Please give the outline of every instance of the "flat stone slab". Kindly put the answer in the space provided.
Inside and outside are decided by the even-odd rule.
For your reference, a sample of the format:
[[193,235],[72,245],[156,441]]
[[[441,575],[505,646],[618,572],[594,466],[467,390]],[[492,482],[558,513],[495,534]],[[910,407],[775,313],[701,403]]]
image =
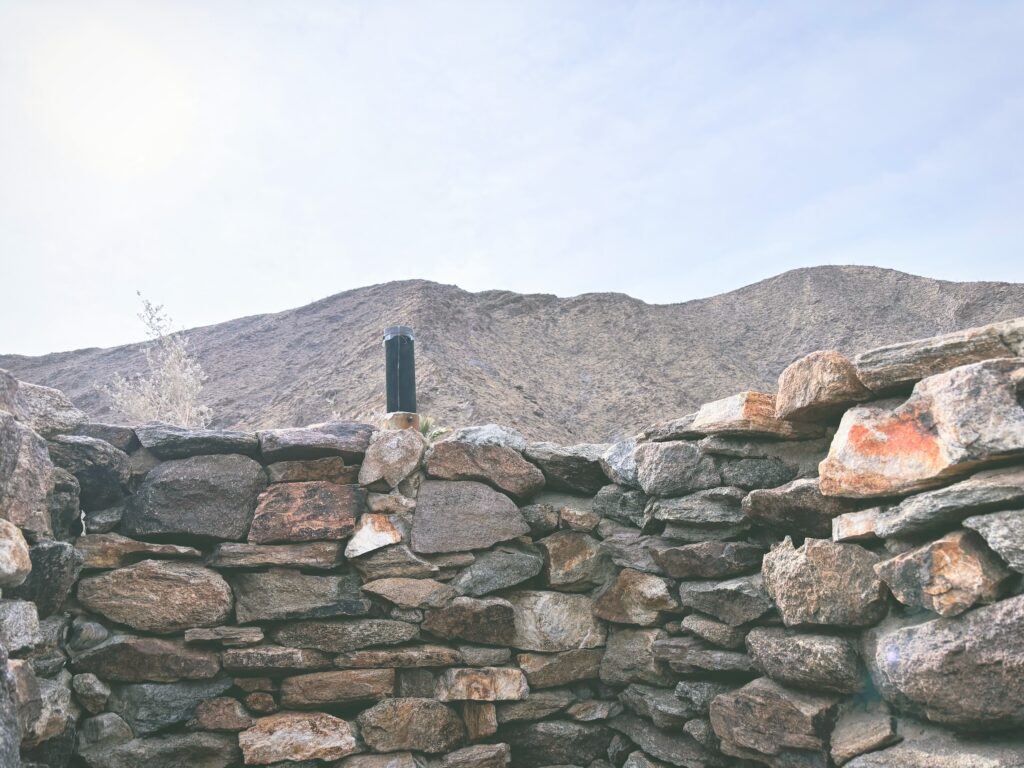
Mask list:
[[412,530],[411,547],[414,552],[427,553],[458,552],[484,548],[529,533],[529,528],[517,506],[506,496],[481,483],[469,481],[427,481],[420,487]]

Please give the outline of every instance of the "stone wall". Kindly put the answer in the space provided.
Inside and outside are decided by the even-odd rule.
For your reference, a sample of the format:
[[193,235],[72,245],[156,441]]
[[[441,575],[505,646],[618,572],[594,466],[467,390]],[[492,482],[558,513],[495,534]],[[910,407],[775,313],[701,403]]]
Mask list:
[[513,430],[491,425],[460,430],[429,446],[415,431],[381,431],[352,421],[252,433],[91,424],[57,391],[0,378],[0,766],[89,766],[93,768],[221,768],[244,765],[415,768],[730,766],[1023,766],[1024,748],[1024,319],[844,358],[835,352],[817,352],[785,369],[775,394],[744,392],[610,446],[528,444]]

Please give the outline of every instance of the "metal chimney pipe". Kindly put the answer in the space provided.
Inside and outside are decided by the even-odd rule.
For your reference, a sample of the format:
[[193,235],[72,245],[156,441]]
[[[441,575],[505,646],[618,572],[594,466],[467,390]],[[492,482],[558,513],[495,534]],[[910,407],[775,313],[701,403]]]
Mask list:
[[414,351],[415,339],[413,328],[399,325],[387,328],[384,334],[383,341],[385,349],[386,383],[387,413],[399,412],[416,413],[417,408],[416,400],[415,357]]

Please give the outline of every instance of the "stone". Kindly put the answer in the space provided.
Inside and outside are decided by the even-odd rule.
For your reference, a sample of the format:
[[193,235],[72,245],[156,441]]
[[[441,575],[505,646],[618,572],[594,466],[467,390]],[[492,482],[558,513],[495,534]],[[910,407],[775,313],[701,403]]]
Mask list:
[[652,759],[639,750],[632,753],[628,756],[623,764],[623,768],[665,768],[666,764]]
[[775,457],[750,457],[748,458],[737,458],[719,459],[718,463],[723,485],[737,487],[746,490],[773,488],[791,481],[799,475],[798,468]]
[[758,570],[766,549],[762,546],[745,542],[725,541],[708,541],[652,551],[653,557],[666,574],[674,578],[703,578],[714,579],[735,576]]
[[685,733],[680,733],[678,729],[664,730],[658,728],[648,721],[629,714],[624,714],[609,721],[608,725],[626,736],[648,755],[676,766],[716,766],[724,764],[722,760],[708,751]]
[[[52,485],[48,492],[46,501],[54,538],[62,540],[72,539],[83,531],[82,512],[80,506],[80,485],[76,477],[65,470],[54,467],[51,475]],[[94,525],[96,516],[102,512],[91,513]]]
[[76,435],[56,435],[48,443],[49,456],[53,464],[73,474],[80,483],[80,505],[84,511],[94,511],[103,509],[117,503],[124,497],[125,489],[130,477],[128,455],[102,440]]
[[363,591],[386,600],[394,605],[404,608],[438,608],[458,596],[458,592],[451,586],[429,579],[387,578],[372,581],[362,585]]
[[880,510],[875,507],[868,509],[854,512],[850,512],[839,515],[832,520],[832,540],[840,543],[867,541],[876,539],[876,527]]
[[405,544],[398,544],[373,551],[366,555],[351,559],[350,563],[359,573],[363,580],[370,581],[375,579],[400,577],[417,578],[434,577],[440,573],[440,568],[427,560],[415,554]]
[[846,768],[1014,768],[1020,765],[1020,758],[1024,750],[1024,739],[1015,734],[989,735],[980,739],[970,733],[961,736],[934,728],[926,728],[900,721],[900,735],[903,742],[879,751],[862,754],[846,764]]
[[538,575],[543,568],[544,558],[535,547],[515,547],[504,545],[497,550],[483,553],[451,582],[451,586],[459,593],[478,597],[518,585]]
[[681,606],[699,611],[714,617],[730,626],[738,626],[758,619],[772,608],[772,603],[765,590],[761,575],[757,574],[719,582],[681,582],[679,593]]
[[601,517],[614,520],[625,525],[636,527],[642,526],[644,521],[644,512],[647,502],[647,497],[641,490],[625,487],[621,485],[605,485],[593,499],[592,510]]
[[42,541],[30,549],[31,571],[22,584],[4,589],[4,594],[11,598],[29,600],[36,604],[39,618],[45,618],[62,610],[70,592],[82,568],[82,556],[72,545],[65,542],[49,541]]
[[525,700],[499,703],[496,706],[496,715],[499,725],[517,722],[524,722],[540,720],[563,711],[575,701],[576,697],[569,689],[559,688],[540,692],[532,691]]
[[331,621],[313,620],[290,623],[272,630],[271,636],[274,641],[283,646],[309,648],[334,653],[342,653],[374,645],[393,645],[416,639],[419,633],[416,625],[387,619],[358,619],[350,621]]
[[0,410],[0,518],[8,521],[31,535],[42,537],[52,536],[52,526],[47,503],[47,497],[53,483],[52,477],[54,468],[49,456],[46,442],[27,427],[18,423],[11,414]]
[[425,764],[408,752],[400,752],[381,755],[374,755],[370,754],[350,756],[335,764],[333,768],[424,768]]
[[199,455],[222,454],[233,454],[254,456],[258,453],[259,445],[255,434],[250,432],[213,429],[200,429],[181,427],[159,422],[149,422],[133,428],[141,445],[161,460],[181,459]]
[[414,512],[416,504],[415,499],[404,496],[401,492],[396,490],[389,493],[368,492],[367,497],[367,507],[370,512],[381,514],[395,515]]
[[527,459],[540,467],[546,480],[547,487],[551,490],[560,490],[592,496],[606,483],[606,478],[600,464],[600,460],[608,445],[580,444],[569,446],[561,446],[548,442],[529,444],[524,452]]
[[110,633],[102,624],[94,621],[88,621],[81,617],[76,617],[72,624],[67,646],[71,651],[82,651],[97,645],[106,639]]
[[515,616],[516,611],[512,604],[506,599],[494,597],[480,598],[458,597],[442,608],[427,611],[422,627],[426,631],[443,638],[499,645],[511,644],[516,635]]
[[102,712],[111,693],[109,686],[92,673],[76,674],[72,679],[72,686],[77,702],[88,712],[95,715]]
[[838,544],[829,540],[807,539],[801,547],[794,548],[790,537],[765,555],[763,563],[764,584],[787,627],[828,625],[846,627],[864,627],[876,624],[887,612],[887,596],[885,586],[875,573],[874,565],[880,561],[877,556],[856,544]]
[[395,669],[350,669],[333,671],[317,672],[285,678],[281,685],[281,706],[290,709],[312,709],[370,702],[375,703],[393,695],[395,688]]
[[254,692],[246,695],[243,699],[243,703],[247,710],[255,714],[262,715],[267,715],[275,713],[280,709],[273,695],[267,692]]
[[124,682],[172,682],[180,680],[193,680],[213,678],[220,672],[220,663],[217,654],[209,651],[187,647],[182,641],[124,635],[117,635],[90,649],[72,656],[72,667],[73,671],[92,673],[107,681]]
[[833,496],[825,496],[820,492],[817,479],[796,479],[779,488],[753,490],[742,501],[743,514],[748,520],[771,530],[787,534],[825,538],[831,536],[833,519],[842,514],[852,513],[864,508],[865,503]]
[[262,544],[345,539],[354,531],[356,518],[365,510],[365,497],[363,491],[355,486],[316,481],[301,483],[282,483],[270,485],[260,497],[248,536],[249,543]]
[[636,439],[631,438],[618,441],[609,446],[599,459],[599,463],[607,478],[616,485],[634,489],[639,487],[637,462],[634,454],[637,444]]
[[284,673],[296,671],[316,670],[330,668],[332,664],[330,656],[318,650],[266,645],[226,649],[222,654],[222,664],[225,671],[236,674],[257,675]]
[[108,710],[117,714],[127,722],[136,736],[146,736],[178,723],[184,722],[194,717],[196,708],[201,701],[222,695],[232,686],[229,678],[218,678],[213,680],[184,681],[169,683],[139,683],[114,685],[108,701]]
[[463,664],[467,666],[482,667],[505,665],[511,662],[512,653],[510,649],[462,644],[457,647],[463,659]]
[[643,428],[634,438],[638,443],[689,440],[702,437],[702,433],[692,430],[692,424],[698,414],[694,412],[677,418],[657,422]]
[[669,635],[662,629],[653,629],[613,628],[608,636],[605,651],[600,667],[600,678],[602,682],[609,684],[645,683],[663,686],[671,685],[677,678],[665,661],[655,658],[654,647],[657,642],[667,639]]
[[427,448],[427,441],[419,431],[410,429],[376,431],[372,436],[361,465],[359,473],[359,483],[365,487],[383,490],[397,488],[400,483],[418,468]]
[[697,491],[721,486],[721,477],[714,459],[702,453],[695,442],[667,442],[663,443],[645,443],[638,445],[635,454],[638,470],[638,483],[645,493],[662,497],[683,496]]
[[[67,653],[65,649],[70,621],[67,615],[59,614],[37,621],[35,604],[19,601],[7,601],[8,606],[15,608],[13,616],[8,615],[0,600],[0,623],[7,621],[11,624],[6,628],[16,635],[21,635],[28,644],[28,652],[20,655],[29,661],[36,675],[43,677],[53,677],[61,674],[67,660]],[[10,650],[14,651],[14,642],[3,638],[3,631],[0,629],[0,643],[5,643]]]
[[593,605],[593,616],[616,623],[649,626],[661,623],[663,612],[678,609],[678,603],[672,594],[669,583],[659,577],[629,569],[622,569],[613,582],[598,596]]
[[685,497],[652,500],[646,511],[647,519],[673,523],[676,529],[690,531],[697,540],[727,538],[746,526],[741,507],[741,501],[745,495],[743,490],[735,487],[723,487],[700,491]]
[[511,760],[511,753],[509,745],[504,743],[475,745],[458,750],[442,757],[436,768],[505,768]]
[[521,512],[530,529],[530,536],[536,540],[559,529],[560,517],[558,510],[551,504],[547,502],[541,502],[527,505],[521,508]]
[[344,562],[342,543],[333,541],[319,541],[305,543],[270,545],[226,542],[217,545],[207,559],[207,566],[220,569],[272,567],[291,567],[318,570],[331,570]]
[[74,406],[71,400],[60,390],[19,380],[14,395],[14,408],[12,412],[18,420],[43,437],[50,438],[60,434],[73,433],[88,420],[86,414]]
[[333,421],[301,428],[290,428],[266,430],[257,433],[263,458],[268,463],[287,461],[315,459],[339,455],[346,461],[360,463],[368,447],[374,429],[371,425],[349,421]]
[[699,640],[691,636],[664,638],[654,643],[654,654],[656,659],[666,662],[673,671],[689,675],[705,675],[709,673],[733,675],[749,673],[753,668],[750,658],[744,653],[709,647]]
[[150,470],[138,490],[131,498],[124,515],[123,530],[127,535],[142,538],[175,536],[178,544],[185,538],[202,540],[243,540],[249,532],[258,496],[267,485],[263,468],[251,458],[238,455],[214,455],[167,461]]
[[0,588],[14,587],[23,583],[33,568],[28,545],[20,529],[6,520],[0,519]]
[[969,517],[962,522],[964,526],[979,533],[989,547],[1011,568],[1019,573],[1024,573],[1024,510],[1011,510],[1007,511]]
[[341,668],[363,669],[386,668],[412,669],[419,668],[438,668],[461,664],[466,661],[460,651],[446,646],[434,645],[421,645],[387,649],[359,650],[339,654],[334,660],[334,666]]
[[264,637],[263,631],[257,627],[239,627],[226,626],[222,627],[189,629],[184,632],[185,643],[204,645],[214,645],[228,648],[255,645],[263,641]]
[[1018,389],[1024,379],[1024,359],[1003,359],[968,365],[921,380],[908,400],[894,409],[865,407],[849,409],[843,417],[827,458],[820,465],[820,487],[823,494],[862,498],[902,495],[943,485],[986,464],[1024,455],[1024,408],[1019,399]]
[[855,693],[863,688],[861,665],[853,644],[845,638],[813,634],[802,634],[776,627],[755,627],[746,635],[746,647],[756,667],[773,680],[789,687],[847,694]]
[[580,509],[572,507],[563,507],[560,512],[560,526],[576,531],[591,532],[596,529],[601,521],[600,516],[591,509]]
[[230,697],[218,697],[200,702],[197,706],[194,719],[189,724],[196,729],[204,731],[237,732],[245,730],[254,725],[255,719],[249,714],[238,700]]
[[17,754],[18,743],[23,736],[29,733],[32,727],[41,717],[43,710],[43,700],[39,680],[30,662],[22,659],[9,659],[5,650],[0,650],[0,754],[3,754],[3,744],[13,743],[14,754]]
[[797,439],[819,436],[823,430],[817,425],[783,420],[776,417],[776,395],[752,391],[745,391],[730,397],[702,405],[691,426],[694,431],[709,435],[752,435],[790,439]]
[[465,728],[461,719],[451,707],[443,703],[428,698],[397,698],[384,700],[371,708],[363,711],[357,718],[363,740],[371,750],[378,752],[391,752],[403,750],[410,750],[432,754],[448,752],[460,746],[465,740]]
[[619,694],[619,699],[626,708],[636,714],[649,719],[659,728],[680,728],[687,720],[700,713],[695,711],[683,701],[676,697],[671,689],[642,685],[632,684]]
[[907,605],[924,608],[946,617],[958,615],[978,603],[992,603],[999,597],[1012,573],[986,545],[978,534],[969,530],[958,530],[926,545],[878,563],[873,568],[899,601]]
[[598,647],[604,644],[606,637],[606,630],[592,615],[593,602],[587,596],[541,591],[519,591],[506,594],[506,598],[514,610],[514,635],[508,645],[521,650],[552,652]]
[[267,465],[265,469],[270,483],[302,482],[321,481],[342,485],[357,484],[358,480],[359,466],[348,466],[341,456],[331,456],[326,458],[278,462]]
[[735,627],[695,613],[686,616],[680,621],[681,628],[709,643],[731,651],[743,647],[747,630],[740,627]]
[[909,497],[896,505],[879,511],[874,529],[875,534],[880,538],[897,537],[909,538],[954,527],[966,518],[986,512],[1024,507],[1024,467],[1009,467],[979,472],[955,484]]
[[512,668],[485,667],[481,668],[461,668],[447,669],[442,672],[435,687],[435,698],[440,701],[482,701],[486,702],[518,700],[524,700],[529,694],[529,687],[524,673],[520,669]]
[[146,738],[131,739],[130,730],[125,741],[103,741],[96,745],[80,745],[79,752],[85,759],[90,768],[137,768],[142,765],[151,768],[231,768],[240,764],[241,759],[236,738],[232,735],[199,732],[183,734],[170,734]]
[[481,483],[468,481],[431,481],[424,482],[419,492],[412,530],[412,551],[421,553],[459,552],[482,548],[526,534],[529,528],[518,508],[508,497]]
[[834,696],[789,690],[766,678],[760,678],[735,691],[720,695],[711,702],[710,719],[715,733],[721,741],[721,751],[727,755],[752,760],[774,766],[812,766],[824,768],[828,765],[829,734],[835,720],[839,698]]
[[367,513],[361,516],[345,549],[345,558],[356,558],[392,545],[400,543],[403,539],[406,527],[396,516],[383,514]]
[[123,519],[125,510],[125,506],[122,504],[92,513],[85,513],[84,530],[90,534],[99,533],[110,533],[115,532],[120,529]]
[[581,700],[569,706],[565,712],[568,717],[578,722],[590,722],[606,720],[623,713],[623,707],[619,702],[595,699]]
[[987,360],[1020,356],[1019,339],[1021,320],[1017,319],[955,332],[935,337],[894,344],[867,351],[856,356],[853,362],[859,379],[875,393],[885,393],[906,388],[920,380],[962,366]]
[[815,351],[791,364],[779,376],[775,407],[775,418],[791,421],[829,422],[841,415],[850,406],[871,398],[871,391],[859,380],[854,363],[836,350]]
[[133,429],[129,426],[110,424],[98,422],[88,422],[78,425],[73,433],[105,441],[122,451],[129,454],[138,449],[141,445]]
[[76,540],[75,547],[83,556],[83,566],[84,570],[116,569],[136,562],[143,559],[158,558],[180,558],[185,559],[201,557],[202,553],[197,548],[167,544],[158,544],[139,541],[114,533],[83,535]]
[[601,542],[586,533],[574,531],[560,531],[538,541],[538,546],[544,554],[543,568],[545,584],[553,589],[561,591],[583,592],[602,585],[611,577],[613,570],[610,558],[603,550]]
[[831,736],[831,756],[837,766],[841,766],[859,755],[886,747],[898,741],[894,718],[887,711],[851,710],[840,715]]
[[21,743],[22,757],[27,761],[39,760],[47,765],[67,765],[73,748],[75,735],[75,723],[79,719],[81,712],[73,697],[71,689],[71,676],[63,670],[54,679],[38,678],[39,712],[23,733]]
[[502,730],[503,738],[511,747],[512,757],[511,768],[535,768],[539,766],[551,766],[588,763],[605,755],[613,733],[604,725],[557,720],[535,723],[514,723]]
[[685,706],[692,717],[705,716],[709,713],[712,701],[718,696],[735,690],[737,686],[728,684],[703,680],[684,680],[675,685],[674,694]]
[[671,548],[671,544],[660,536],[642,535],[637,529],[619,525],[609,520],[603,520],[598,529],[598,534],[602,539],[600,547],[602,552],[609,556],[613,564],[622,568],[629,568],[659,575],[665,575],[665,571],[656,560],[656,555]]
[[473,480],[483,482],[521,501],[527,500],[542,490],[545,484],[544,475],[538,467],[525,460],[519,451],[509,446],[496,444],[463,440],[459,437],[462,430],[458,430],[450,436],[432,445],[427,454],[425,466],[428,476],[444,480]]
[[279,761],[324,760],[337,760],[360,750],[355,733],[349,722],[324,713],[307,713],[283,712],[267,717],[258,719],[252,727],[238,734],[238,742],[246,765],[273,763]]
[[911,626],[881,626],[865,638],[865,658],[875,686],[884,698],[902,712],[919,715],[933,722],[971,731],[1019,728],[1024,724],[1024,634],[1020,630],[1024,615],[1024,596],[1016,596],[986,607],[976,609],[954,618],[941,618]]
[[603,649],[581,649],[552,654],[524,653],[516,656],[517,663],[524,673],[531,689],[549,688],[598,678],[600,674],[601,661],[604,655]]
[[233,602],[231,588],[217,572],[197,565],[168,561],[146,560],[132,565],[81,579],[77,591],[78,599],[85,608],[120,624],[124,624],[138,630],[160,634],[179,632],[189,628],[214,626],[225,622],[230,615]]
[[292,569],[273,568],[264,572],[240,573],[232,576],[231,583],[235,598],[236,621],[240,624],[264,621],[342,616],[362,616],[369,612],[372,604],[361,596],[358,578],[354,575],[308,575]]

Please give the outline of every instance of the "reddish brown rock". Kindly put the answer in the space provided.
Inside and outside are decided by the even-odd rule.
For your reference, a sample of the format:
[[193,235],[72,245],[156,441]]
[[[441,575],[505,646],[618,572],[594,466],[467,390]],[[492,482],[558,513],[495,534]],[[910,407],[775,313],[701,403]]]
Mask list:
[[497,732],[498,724],[495,704],[488,701],[467,701],[462,702],[462,716],[467,729],[467,736],[470,741],[477,741],[492,736]]
[[447,752],[461,745],[465,738],[465,726],[452,707],[431,699],[410,697],[386,700],[363,712],[357,718],[363,739],[369,748],[378,752],[391,752],[403,750],[410,750],[434,754]]
[[339,455],[348,462],[360,463],[365,453],[374,429],[371,425],[350,421],[332,421],[299,428],[288,428],[267,430],[258,433],[261,454],[267,463],[313,459]]
[[335,456],[318,459],[287,461],[270,464],[265,468],[270,483],[322,481],[342,485],[356,484],[358,482],[359,466],[347,466],[341,456]]
[[243,703],[248,710],[254,713],[263,715],[272,714],[278,711],[279,707],[273,695],[268,692],[254,692],[246,695],[243,699]]
[[272,485],[260,497],[248,538],[251,543],[269,543],[343,539],[353,532],[356,519],[365,509],[365,495],[358,487],[315,481],[304,483],[285,483]]
[[582,592],[604,584],[612,574],[613,569],[609,556],[603,549],[600,541],[586,533],[575,531],[559,531],[539,541],[538,545],[544,554],[544,577],[548,586],[559,591]]
[[455,589],[445,584],[429,579],[390,578],[372,581],[363,585],[362,590],[402,608],[439,608],[459,595]]
[[115,533],[91,534],[79,537],[74,545],[84,556],[83,569],[112,569],[121,567],[144,558],[198,558],[202,553],[196,548],[169,544],[157,544],[133,540]]
[[910,606],[922,607],[944,616],[956,616],[978,603],[992,603],[998,598],[1011,573],[975,532],[960,529],[931,543],[876,564],[873,568],[899,601]]
[[703,405],[699,410],[691,426],[692,431],[710,435],[754,435],[792,439],[812,437],[822,434],[820,426],[781,420],[775,416],[776,402],[775,395],[747,390],[739,394]]
[[746,635],[746,646],[756,667],[774,680],[790,687],[850,694],[859,691],[863,686],[861,666],[853,643],[845,638],[824,635],[799,633],[777,627],[755,627]]
[[359,650],[340,654],[334,658],[335,667],[358,669],[391,668],[405,669],[422,668],[441,668],[461,664],[465,661],[461,652],[453,648],[437,645],[422,645],[388,649]]
[[501,743],[499,744],[475,745],[445,755],[438,764],[438,768],[506,768],[511,758],[510,748],[508,744]]
[[606,637],[606,628],[593,617],[593,601],[586,596],[542,591],[517,591],[506,595],[514,610],[514,634],[511,642],[503,643],[522,650],[553,652],[598,647],[604,644]]
[[370,601],[363,597],[359,587],[359,580],[355,574],[309,575],[293,569],[274,568],[263,572],[246,572],[232,575],[231,582],[236,601],[236,619],[239,624],[276,620],[366,615],[372,607]]
[[475,480],[484,482],[522,501],[528,499],[543,489],[545,483],[544,476],[540,469],[524,459],[518,451],[509,446],[490,443],[461,440],[457,434],[450,438],[437,442],[430,448],[426,458],[426,471],[429,476],[445,480]]
[[336,567],[343,562],[341,542],[324,541],[293,544],[267,545],[240,543],[225,543],[217,545],[207,560],[208,565],[215,568],[251,568],[281,566],[322,570],[328,570]]
[[396,516],[383,514],[367,513],[361,516],[345,549],[345,558],[356,558],[400,542],[403,538],[403,531],[405,527]]
[[264,632],[259,627],[242,627],[225,626],[201,629],[189,629],[184,632],[185,643],[215,645],[225,647],[244,647],[259,644],[264,638]]
[[476,668],[447,669],[440,676],[435,687],[435,697],[440,701],[503,701],[524,699],[530,694],[526,677],[520,669],[512,668],[484,667]]
[[535,689],[548,688],[598,678],[600,674],[601,662],[604,655],[604,649],[577,649],[554,654],[524,653],[517,655],[516,662],[525,674],[530,687]]
[[247,766],[285,761],[320,760],[336,760],[358,751],[358,744],[352,726],[344,720],[322,713],[304,713],[285,712],[256,720],[255,725],[239,734],[239,744]]
[[649,626],[661,623],[662,612],[678,609],[679,605],[665,580],[649,574],[629,569],[623,569],[609,586],[596,600],[593,607],[593,614],[599,618],[617,623]]
[[299,709],[314,709],[363,702],[376,702],[393,695],[395,687],[395,671],[391,669],[352,669],[345,670],[318,672],[286,678],[281,682],[281,704],[284,708]]
[[789,365],[780,375],[776,397],[775,414],[777,418],[793,421],[828,421],[839,416],[847,407],[870,398],[872,393],[860,382],[854,364],[835,349],[814,352]]
[[417,469],[427,447],[427,442],[418,430],[408,429],[376,431],[371,438],[359,472],[359,484],[377,490],[386,490],[395,488],[407,477]]
[[77,672],[90,672],[107,681],[128,682],[141,682],[145,681],[164,682],[212,678],[220,671],[219,657],[214,653],[187,647],[181,641],[144,637],[121,635],[112,638],[75,656],[72,661],[72,668]]
[[230,697],[218,697],[200,702],[196,708],[194,719],[190,725],[198,730],[206,731],[237,732],[245,730],[253,726],[255,721],[248,713],[239,701]]
[[78,587],[78,598],[84,607],[113,621],[140,630],[161,634],[176,632],[195,627],[206,627],[221,624],[229,617],[233,603],[231,589],[221,576],[214,571],[196,565],[165,561],[147,560],[133,565],[82,579]]
[[695,613],[685,616],[680,623],[681,628],[709,643],[730,650],[742,648],[747,632],[744,627],[735,627]]
[[822,495],[817,478],[797,479],[778,488],[753,490],[742,500],[742,510],[746,519],[772,530],[788,534],[821,538],[831,537],[832,532],[832,520],[840,515],[863,509],[867,504],[863,501]]
[[225,650],[222,655],[222,664],[227,673],[257,675],[283,673],[295,671],[327,669],[332,666],[330,655],[316,650],[266,645]]
[[501,598],[477,598],[460,597],[455,599],[445,607],[428,611],[422,626],[424,630],[440,637],[465,640],[498,645],[508,645],[515,636],[514,611],[512,604]]
[[763,563],[764,584],[787,626],[833,625],[838,626],[872,626],[885,615],[887,608],[885,586],[874,572],[874,565],[880,561],[876,555],[855,544],[838,544],[829,540],[807,539],[800,548],[794,548],[789,537],[765,556]]
[[851,409],[844,415],[827,458],[820,464],[820,489],[824,495],[862,498],[905,494],[942,485],[985,464],[1024,454],[1024,409],[1017,392],[1024,378],[1024,360],[1004,359],[969,365],[924,379],[917,384],[909,400],[894,409],[867,407]]

